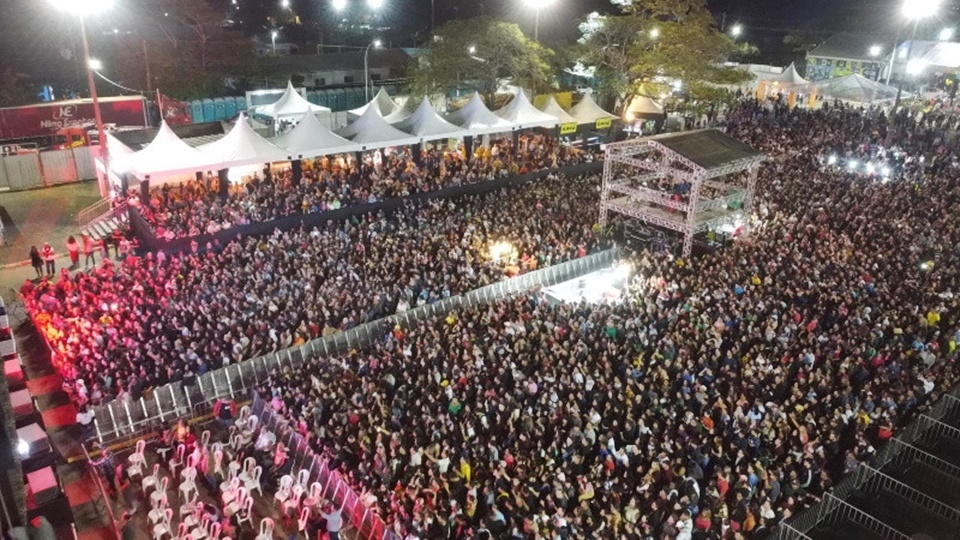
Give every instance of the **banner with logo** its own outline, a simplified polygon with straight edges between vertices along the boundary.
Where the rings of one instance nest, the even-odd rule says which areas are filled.
[[[572,122],[568,123],[564,123],[560,125],[560,135],[564,135],[576,133],[578,125],[576,122]]]
[[[169,125],[183,125],[192,124],[193,122],[189,104],[168,97],[162,94],[158,90],[158,106],[160,110],[162,119]]]
[[[611,127],[612,123],[612,118],[606,117],[608,118],[601,118],[597,120],[595,125],[596,129],[605,129]]]

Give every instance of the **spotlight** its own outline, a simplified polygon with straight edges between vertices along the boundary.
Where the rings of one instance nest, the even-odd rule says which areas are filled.
[[[17,450],[21,457],[28,457],[30,453],[30,446],[27,442],[22,439],[18,439],[17,446]]]
[[[828,158],[828,164],[831,165],[835,165],[837,162],[837,156],[835,155],[830,155]]]

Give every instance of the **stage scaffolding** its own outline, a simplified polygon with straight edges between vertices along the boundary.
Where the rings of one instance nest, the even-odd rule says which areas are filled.
[[[759,167],[768,158],[758,151],[715,129],[710,129],[640,138],[606,145],[600,211],[600,226],[606,226],[610,210],[648,223],[676,231],[684,236],[682,255],[685,259],[690,256],[695,235],[734,222],[739,218],[743,220],[743,235],[749,235],[749,224]]]

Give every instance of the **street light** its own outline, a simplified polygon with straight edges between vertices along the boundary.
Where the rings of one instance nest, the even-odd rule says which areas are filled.
[[[275,56],[276,54],[276,39],[278,36],[278,31],[274,30],[271,33],[272,47],[272,51]]]
[[[102,70],[103,66],[102,62],[98,59],[91,58],[88,62],[89,69],[95,72],[98,72]]]
[[[650,30],[650,36],[652,39],[656,39],[659,37],[660,33],[659,29],[655,27]]]
[[[332,6],[336,11],[341,12],[346,9],[348,4],[347,0],[332,0]]]
[[[369,8],[373,10],[379,10],[383,8],[384,4],[384,0],[367,0]]]
[[[535,10],[534,41],[539,42],[538,34],[539,26],[540,12],[542,8],[547,7],[552,4],[554,0],[526,0],[527,5]]]
[[[730,29],[730,33],[732,37],[736,38],[740,36],[741,35],[743,31],[743,27],[741,24],[737,23],[733,25],[732,25]]]
[[[905,0],[902,6],[902,12],[905,17],[913,21],[911,35],[906,54],[907,74],[918,75],[924,68],[917,63],[914,62],[911,70],[911,58],[913,43],[916,38],[917,29],[920,19],[934,16],[937,12],[941,4],[942,0]],[[902,79],[898,84],[898,90],[894,105],[894,112],[898,109],[902,92]]]
[[[954,33],[954,29],[949,27],[941,30],[938,36],[940,41],[950,41],[953,37]]]
[[[868,51],[870,56],[872,57],[876,57],[880,55],[882,51],[882,47],[879,45],[871,45]]]
[[[108,144],[104,128],[94,76],[95,69],[100,69],[92,67],[94,63],[90,56],[89,46],[85,27],[84,18],[103,11],[112,6],[114,0],[51,0],[52,4],[57,8],[77,16],[79,20],[84,58],[84,64],[87,74],[89,90],[94,110],[95,121],[98,133],[100,155],[104,169],[103,177],[97,176],[109,182],[109,161]],[[101,181],[100,186],[100,195],[105,197],[111,190],[105,181]]]
[[[368,57],[369,51],[371,47],[380,48],[382,43],[378,38],[372,42],[365,48],[364,57],[365,86],[365,92],[366,100],[368,103],[370,99],[369,82],[369,70]]]
[[[281,7],[285,9],[290,9],[290,0],[281,0]]]
[[[471,46],[468,48],[468,52],[472,55],[476,53],[476,48],[475,46]]]

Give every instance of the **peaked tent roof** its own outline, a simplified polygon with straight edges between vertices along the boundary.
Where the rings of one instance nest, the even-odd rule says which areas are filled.
[[[578,121],[561,107],[553,95],[549,95],[547,100],[540,109],[545,113],[555,117],[559,120],[561,124],[573,123]]]
[[[646,96],[638,96],[633,97],[626,111],[639,118],[656,117],[661,117],[665,115],[665,112],[661,105],[652,99]]]
[[[780,73],[774,74],[775,73],[758,74],[758,80],[773,82],[789,85],[796,85],[807,84],[810,82],[800,76],[796,69],[795,64],[792,63]]]
[[[860,103],[873,103],[897,99],[898,88],[868,79],[858,74],[850,74],[848,75],[811,83],[808,87],[824,97]]]
[[[463,130],[457,126],[443,119],[432,106],[428,98],[424,96],[414,113],[406,119],[394,124],[396,128],[410,133],[415,136],[430,140],[434,140],[442,138],[451,138],[463,135]]]
[[[495,112],[498,116],[514,123],[520,128],[547,127],[556,127],[560,122],[558,118],[539,110],[531,104],[522,89],[518,89],[517,93],[513,99],[505,106]]]
[[[324,126],[312,112],[304,115],[294,128],[288,132],[270,139],[271,142],[292,154],[297,154],[309,156],[318,156],[360,151],[360,146],[335,134]]]
[[[478,135],[507,132],[516,128],[515,124],[498,116],[489,110],[481,99],[479,92],[475,92],[467,104],[446,116],[447,121],[460,127],[466,131],[468,135]]]
[[[332,112],[329,108],[313,104],[308,101],[299,94],[289,80],[287,87],[284,93],[279,100],[271,104],[259,108],[256,113],[275,118],[295,116],[299,117],[308,112]]]
[[[206,168],[216,168],[233,167],[279,161],[285,161],[288,157],[288,153],[262,137],[254,131],[247,121],[246,116],[241,113],[234,127],[222,138],[214,142],[197,147],[202,162]]]
[[[363,115],[371,105],[375,105],[381,116],[385,117],[392,114],[401,108],[388,94],[382,86],[372,100],[368,103],[355,109],[348,111],[348,114],[358,118]]]
[[[364,113],[352,123],[336,131],[335,133],[360,145],[360,150],[371,150],[381,148],[414,144],[419,143],[419,138],[403,132],[386,122],[382,115],[376,107],[368,107]]]
[[[420,102],[410,96],[402,106],[398,106],[396,110],[388,115],[384,115],[384,119],[392,125],[407,119],[416,111],[419,106]]]
[[[142,150],[117,158],[118,165],[141,178],[145,176],[171,172],[199,170],[202,166],[202,162],[197,151],[188,145],[176,135],[167,123],[163,121],[154,139]]]
[[[603,118],[616,118],[615,115],[608,113],[597,105],[593,98],[591,93],[585,93],[581,101],[572,107],[569,112],[576,120],[579,124],[592,124]]]

